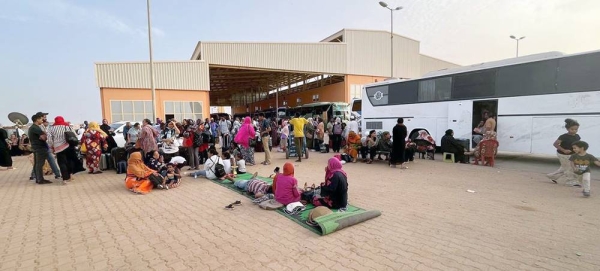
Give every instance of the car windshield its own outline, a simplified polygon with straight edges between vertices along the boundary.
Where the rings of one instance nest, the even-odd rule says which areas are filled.
[[[114,123],[110,125],[111,129],[111,130],[115,131],[116,130],[125,124],[121,123]]]

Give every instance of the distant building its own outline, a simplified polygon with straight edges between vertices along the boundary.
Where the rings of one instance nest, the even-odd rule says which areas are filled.
[[[390,33],[385,31],[344,29],[319,42],[310,43],[254,42],[198,42],[190,61],[154,62],[157,116],[164,119],[175,118],[179,120],[184,118],[205,119],[210,113],[210,106],[231,106],[233,114],[286,106],[290,107],[315,102],[349,102],[354,98],[361,98],[362,85],[383,80],[390,77],[403,78],[417,78],[429,72],[459,66],[452,63],[421,54],[419,41],[394,34],[394,71],[391,77]],[[139,121],[152,116],[152,99],[150,90],[150,75],[148,62],[121,62],[117,63],[96,63],[96,76],[101,98],[103,117],[113,122],[124,120]]]

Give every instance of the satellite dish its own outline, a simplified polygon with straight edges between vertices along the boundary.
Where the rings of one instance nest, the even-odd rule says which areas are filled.
[[[13,112],[8,114],[8,119],[16,125],[21,126],[26,125],[29,121],[28,117],[25,115],[21,113],[17,112]]]

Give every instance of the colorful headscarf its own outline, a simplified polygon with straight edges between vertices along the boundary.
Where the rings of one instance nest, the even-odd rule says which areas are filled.
[[[88,130],[90,131],[94,131],[98,132],[102,135],[106,137],[107,135],[99,126],[97,122],[90,122],[88,126]]]
[[[331,179],[336,172],[340,172],[345,176],[347,177],[347,174],[343,171],[342,166],[340,160],[334,157],[333,157],[328,160],[328,164],[326,172],[325,179],[326,182]]]
[[[237,133],[235,138],[235,142],[247,148],[249,148],[249,139],[254,138],[256,133],[251,121],[250,117],[244,117],[244,122],[239,129],[238,133]]]
[[[415,139],[424,140],[425,140],[434,145],[435,145],[435,141],[431,135],[425,130],[421,130],[417,133],[419,134],[417,138]]]
[[[127,166],[127,174],[133,175],[139,178],[145,178],[155,172],[155,171],[146,166],[142,160],[142,156],[141,152],[133,152],[130,156]],[[91,122],[90,125],[91,127]]]

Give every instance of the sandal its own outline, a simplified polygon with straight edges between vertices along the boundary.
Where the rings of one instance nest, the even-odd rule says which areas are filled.
[[[242,204],[243,203],[239,200],[236,201],[230,205],[237,205],[238,206]]]
[[[226,208],[224,209],[229,210],[234,210],[234,206],[231,204],[224,207]]]
[[[373,162],[373,160],[370,160],[365,163],[369,164],[372,164]]]

